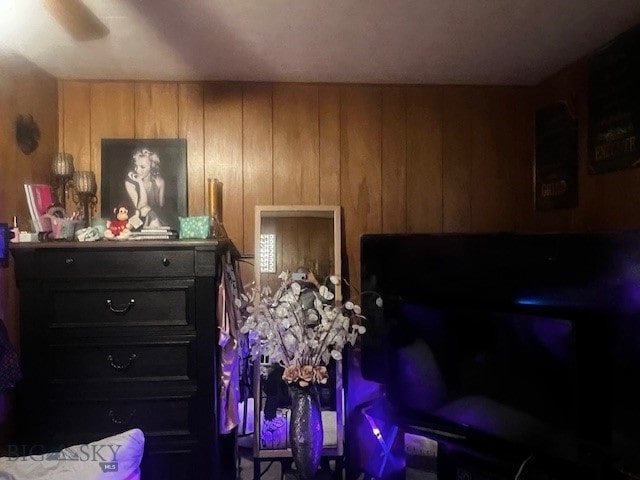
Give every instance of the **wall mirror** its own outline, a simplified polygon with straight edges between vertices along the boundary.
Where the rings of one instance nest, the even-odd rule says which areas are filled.
[[[258,288],[268,285],[274,292],[280,285],[279,273],[285,271],[302,274],[311,271],[321,284],[329,275],[341,276],[341,211],[339,206],[286,205],[282,206],[255,206],[255,281]],[[288,391],[286,384],[282,379],[282,367],[264,361],[258,365],[254,365],[254,472],[259,475],[261,461],[290,457]],[[326,388],[320,390],[324,436],[323,458],[340,460],[343,453],[343,407],[342,370],[340,362],[332,362],[329,366],[330,377]],[[337,298],[341,300],[341,287],[337,286],[335,292]]]
[[[280,285],[279,274],[286,269],[293,273],[304,269],[313,272],[319,282],[332,273],[341,277],[341,219],[339,206],[304,205],[300,206],[286,205],[282,206],[255,206],[255,230],[256,234],[255,245],[255,280],[258,286],[268,285],[275,291]],[[340,294],[342,290],[337,289],[335,293]]]

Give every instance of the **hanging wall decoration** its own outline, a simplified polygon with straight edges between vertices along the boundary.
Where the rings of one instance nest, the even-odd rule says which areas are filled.
[[[640,82],[640,25],[622,34],[595,54],[589,63],[588,97],[589,117],[589,150],[588,169],[589,173],[596,174],[640,166],[640,90],[638,86]]]
[[[29,155],[35,151],[38,148],[40,136],[40,130],[32,115],[19,115],[16,120],[16,140],[20,149],[25,155]]]
[[[535,123],[535,198],[536,210],[550,210],[576,207],[578,203],[578,122],[571,114],[565,102],[558,102],[540,109],[536,112]]]

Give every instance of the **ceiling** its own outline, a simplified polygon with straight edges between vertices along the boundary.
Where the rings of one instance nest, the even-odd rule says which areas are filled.
[[[73,40],[43,7],[40,0],[0,0],[0,49],[19,53],[56,77],[64,79],[170,80],[222,80],[312,82],[532,85],[603,45],[617,35],[640,22],[640,1],[636,0],[83,0],[111,31],[104,39],[80,42]]]

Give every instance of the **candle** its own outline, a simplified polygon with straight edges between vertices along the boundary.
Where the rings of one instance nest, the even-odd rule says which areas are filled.
[[[73,175],[73,182],[76,192],[81,193],[95,193],[97,189],[96,188],[96,183],[94,173],[91,171],[75,171]]]
[[[209,209],[209,213],[211,217],[217,216],[217,198],[218,196],[217,179],[208,179],[208,189]]]
[[[222,183],[216,178],[214,178],[214,184],[215,200],[216,198],[215,204],[215,208],[216,216],[221,223],[222,221]]]
[[[54,175],[61,176],[69,176],[73,173],[74,169],[73,162],[73,158],[71,154],[65,153],[58,153],[54,158],[52,164],[52,170]]]

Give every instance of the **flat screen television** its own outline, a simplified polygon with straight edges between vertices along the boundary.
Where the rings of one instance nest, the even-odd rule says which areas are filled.
[[[640,402],[633,400],[634,384],[640,376],[640,233],[561,234],[367,234],[361,238],[361,284],[363,292],[377,292],[383,299],[383,309],[374,306],[375,295],[364,295],[362,301],[368,329],[362,340],[362,373],[365,378],[382,383],[398,420],[439,440],[474,449],[516,452],[524,458],[530,455],[543,461],[582,467],[594,475],[614,469],[640,471]]]

